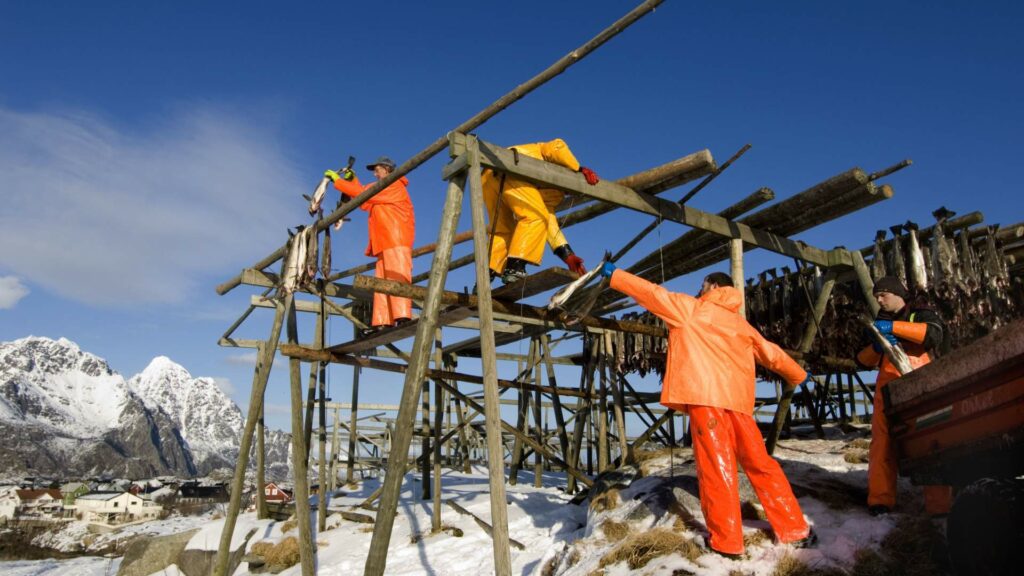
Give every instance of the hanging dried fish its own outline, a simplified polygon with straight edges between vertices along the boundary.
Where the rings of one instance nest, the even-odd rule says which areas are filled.
[[[945,223],[948,217],[955,214],[944,207],[940,208],[933,212],[936,222],[931,239],[931,248],[932,268],[936,285],[955,282],[957,278],[954,266],[955,255],[952,247],[945,234]]]
[[[902,225],[889,226],[893,236],[887,256],[887,262],[890,273],[896,276],[905,287],[907,284],[907,275],[904,257],[903,239],[901,234],[902,230]]]
[[[289,230],[288,250],[283,262],[276,298],[283,298],[295,292],[304,282],[304,278],[307,262],[307,253],[309,242],[309,238],[314,228],[299,225],[295,234]]]
[[[885,230],[878,230],[875,237],[871,268],[872,279],[876,281],[881,278],[887,275],[883,248],[883,244],[886,234]]]
[[[908,220],[904,226],[908,234],[909,255],[909,274],[912,288],[923,291],[927,290],[928,286],[928,275],[924,255],[918,237],[918,225]]]

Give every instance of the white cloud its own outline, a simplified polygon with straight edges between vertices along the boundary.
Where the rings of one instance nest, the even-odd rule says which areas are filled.
[[[0,309],[11,309],[25,296],[29,293],[29,289],[23,285],[18,277],[12,276],[0,276]]]
[[[225,359],[228,364],[234,365],[255,367],[257,359],[257,353],[255,351],[230,355],[225,358]]]
[[[236,388],[229,378],[223,377],[214,377],[213,380],[215,384],[219,387],[221,391],[225,393],[229,397],[233,395],[237,390]]]
[[[20,112],[0,107],[0,175],[0,194],[5,200],[0,216],[0,267],[60,295],[84,303],[111,306],[181,302],[197,290],[211,290],[209,277],[226,279],[240,268],[256,261],[285,242],[285,228],[301,222],[304,213],[300,195],[309,186],[288,159],[278,137],[261,122],[244,121],[235,114],[206,109],[192,109],[170,114],[165,122],[136,131],[123,130],[97,117],[79,113]]]

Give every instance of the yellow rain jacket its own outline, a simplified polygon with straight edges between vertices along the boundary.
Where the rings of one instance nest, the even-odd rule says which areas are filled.
[[[489,226],[493,229],[490,268],[499,273],[503,272],[507,257],[518,258],[539,266],[542,261],[545,240],[554,249],[568,243],[559,227],[553,210],[564,199],[564,193],[558,190],[545,188],[538,189],[535,184],[508,176],[497,174],[488,168],[482,175],[483,192],[490,219]],[[559,138],[551,141],[511,146],[522,155],[564,166],[576,172],[581,166],[565,142]]]

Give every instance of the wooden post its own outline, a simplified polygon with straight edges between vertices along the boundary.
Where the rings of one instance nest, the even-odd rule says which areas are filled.
[[[609,468],[610,460],[610,445],[608,439],[608,420],[609,416],[607,402],[608,397],[607,382],[605,367],[609,353],[605,347],[602,339],[601,351],[602,352],[598,360],[599,382],[597,442],[598,452],[598,473],[604,472]]]
[[[387,551],[390,540],[410,443],[418,393],[427,367],[426,362],[435,334],[440,305],[452,252],[453,240],[462,207],[464,176],[459,175],[449,183],[441,221],[441,225],[426,298],[423,305],[403,390],[391,452],[385,477],[364,574],[368,576],[381,576],[386,568]]]
[[[491,522],[494,530],[493,537],[494,568],[497,576],[511,576],[511,567],[504,476],[504,464],[499,397],[498,393],[489,268],[489,241],[484,213],[486,209],[482,193],[480,161],[476,138],[470,136],[468,151],[470,164],[469,178],[476,273],[479,306],[481,357],[484,381],[485,413],[485,427],[487,434],[491,512]]]
[[[830,268],[826,273],[821,290],[815,302],[810,320],[805,328],[799,350],[802,354],[806,354],[811,348],[836,282],[836,272]],[[794,387],[787,387],[781,396],[777,405],[772,425],[766,440],[766,448],[769,454],[773,453],[786,420],[794,392]],[[805,386],[802,391],[809,399],[809,391]]]
[[[442,431],[445,401],[445,397],[443,389],[439,383],[435,382],[435,414],[433,464],[432,532],[436,533],[441,530],[441,485]],[[435,347],[434,364],[437,369],[443,369],[441,331],[439,328],[435,340]]]
[[[337,488],[337,465],[339,458],[340,441],[339,437],[340,431],[340,409],[336,406],[334,410],[331,448],[330,469],[329,473],[330,477],[330,484],[332,492]]]
[[[358,421],[357,416],[361,367],[357,366],[353,366],[350,423],[348,432],[349,436],[347,459],[346,482],[350,484],[355,482],[354,475],[354,466],[357,449],[357,431]]]
[[[298,523],[300,563],[302,576],[313,576],[314,568],[313,540],[310,523],[309,491],[307,466],[308,458],[308,450],[305,444],[302,391],[301,361],[296,358],[289,358],[291,400],[292,438],[295,514]],[[293,294],[286,298],[287,314],[287,337],[290,344],[298,344],[298,332]]]
[[[311,447],[312,433],[317,385],[321,363],[317,362],[310,362],[307,394],[305,416],[303,421],[304,425],[303,431],[306,450],[306,457],[308,463]],[[320,311],[317,315],[313,347],[322,350],[324,338],[326,315],[324,308],[323,299],[321,299]]]
[[[738,238],[734,238],[730,240],[730,274],[733,280],[734,287],[740,292],[741,298],[741,305],[738,312],[742,317],[746,318],[744,293],[745,289],[743,261],[743,240]]]
[[[613,414],[619,439],[620,455],[619,461],[623,464],[631,464],[633,460],[631,448],[628,441],[624,419],[623,406],[624,402],[620,380],[616,375],[613,363],[614,351],[611,332],[607,330],[604,334],[606,350],[606,362],[605,366],[607,370],[609,383],[611,387],[613,399]]]
[[[561,451],[561,458],[567,462],[572,463],[572,459],[570,453],[569,443],[559,394],[555,392],[551,394],[553,414],[554,414]],[[540,343],[542,348],[547,370],[548,386],[557,390],[557,383],[555,375],[549,342],[550,338],[549,334],[543,334],[540,339]]]
[[[430,500],[432,492],[432,482],[431,478],[432,466],[432,462],[430,408],[431,399],[430,396],[430,380],[424,379],[421,386],[421,431],[422,435],[421,452],[423,459],[421,465],[421,498],[424,500]]]
[[[469,437],[465,431],[465,427],[468,423],[459,398],[454,394],[452,400],[454,404],[459,430],[459,435],[463,473],[467,474],[471,473],[471,463],[472,457],[470,452]],[[452,382],[452,386],[457,386],[457,382]]]
[[[219,544],[214,572],[214,576],[227,576],[231,542],[240,507],[249,455],[256,426],[263,408],[264,394],[280,336],[286,307],[284,302],[275,301],[275,315],[269,337],[264,346],[258,348],[257,364],[255,368],[247,415],[240,441],[240,448],[233,479],[228,509]]]
[[[852,251],[851,254],[853,263],[853,267],[857,277],[860,288],[873,318],[877,315],[880,307],[872,292],[873,288],[873,282],[871,278],[870,273],[861,253],[858,251]]]
[[[329,467],[325,465],[326,455],[326,375],[327,363],[322,361],[315,364],[319,367],[318,380],[319,419],[318,476],[319,489],[318,494],[318,532],[326,531],[327,501],[329,493],[325,473]],[[320,302],[320,310],[317,325],[322,347],[325,337],[325,325],[328,317],[325,304],[326,298],[322,296]]]
[[[265,407],[261,403],[256,432],[257,436],[256,459],[257,459],[256,482],[256,494],[257,516],[260,519],[265,519],[269,517],[264,488],[266,484],[265,475],[265,462],[266,458],[265,449],[265,426],[264,419]],[[257,344],[257,357],[261,357],[266,344],[262,342]]]
[[[542,422],[542,399],[540,389],[533,391],[533,412],[535,431],[535,438],[538,444],[543,445],[544,441]],[[538,488],[542,487],[543,460],[542,454],[538,451],[534,451],[534,486]],[[541,366],[539,360],[539,343],[535,337],[534,342],[535,353],[534,364],[534,382],[537,386],[541,386]]]

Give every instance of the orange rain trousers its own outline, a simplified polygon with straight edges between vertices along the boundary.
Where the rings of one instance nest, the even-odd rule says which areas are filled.
[[[378,257],[375,268],[375,277],[398,281],[411,284],[412,260],[411,248],[406,246],[397,246],[382,250]],[[374,293],[371,325],[376,326],[390,326],[399,318],[412,318],[412,305],[410,299],[378,293]]]
[[[883,506],[894,509],[896,503],[898,466],[896,448],[891,440],[888,419],[884,413],[883,389],[892,378],[883,371],[879,373],[873,404],[873,410],[871,426],[871,441],[869,451],[868,492],[868,506]],[[951,485],[926,485],[922,487],[925,511],[932,515],[947,514],[951,508],[953,497]],[[919,357],[910,356],[912,366]],[[927,363],[927,354],[924,361],[920,365]]]
[[[778,541],[785,543],[797,541],[808,536],[810,529],[781,467],[767,452],[760,430],[751,415],[715,407],[689,405],[688,410],[691,420],[691,431],[696,462],[701,506],[710,536],[710,546],[717,551],[729,554],[743,554],[744,548],[737,465],[737,460],[748,477],[762,505]]]

